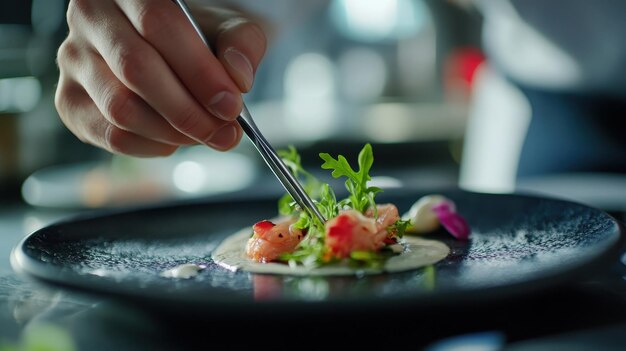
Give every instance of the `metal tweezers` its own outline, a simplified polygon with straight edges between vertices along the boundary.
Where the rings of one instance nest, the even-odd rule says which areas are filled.
[[[296,178],[292,174],[260,131],[254,122],[246,105],[244,104],[241,114],[237,117],[237,121],[263,158],[272,171],[286,190],[300,207],[311,215],[316,217],[324,224],[326,220],[315,205]],[[184,0],[175,0],[186,16],[206,46],[211,49],[210,45],[191,13],[187,5]]]

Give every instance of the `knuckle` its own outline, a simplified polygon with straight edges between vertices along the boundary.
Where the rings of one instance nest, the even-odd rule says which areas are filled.
[[[182,134],[198,137],[200,120],[205,117],[199,113],[193,108],[188,108],[184,111],[182,111],[176,121],[176,127]]]
[[[72,115],[71,110],[76,108],[78,98],[77,97],[79,88],[75,82],[68,78],[67,78],[65,74],[61,74],[55,91],[54,98],[54,105],[61,118],[64,122],[67,122],[68,117]]]
[[[66,86],[67,85],[62,83],[62,78],[55,92],[54,101],[55,108],[59,115],[59,116],[64,123],[66,123],[67,107],[67,102],[66,104],[68,93]]]
[[[158,39],[165,29],[169,27],[172,22],[172,15],[168,9],[161,5],[161,3],[154,1],[145,1],[138,13],[137,21],[138,31],[145,37],[149,39]]]
[[[115,54],[117,68],[120,75],[120,79],[132,85],[136,86],[144,75],[143,69],[144,65],[144,59],[147,55],[142,52],[144,50],[129,47],[126,43],[117,40],[113,50]]]
[[[106,148],[115,153],[122,154],[127,154],[130,152],[129,148],[129,144],[127,141],[127,134],[122,130],[118,128],[113,125],[109,124],[107,127],[104,135]]]
[[[252,34],[256,36],[256,40],[253,42],[257,43],[259,51],[262,55],[266,52],[267,48],[267,37],[265,33],[261,27],[257,24],[255,23],[249,22],[249,29]]]
[[[70,63],[78,61],[80,55],[78,47],[74,44],[70,38],[68,38],[62,42],[57,51],[57,64],[60,69],[64,69],[66,63]]]
[[[56,89],[54,99],[54,103],[55,107],[59,113],[59,114],[63,115],[65,111],[65,102],[69,94],[67,86],[66,80],[62,74],[59,79],[59,83]]]
[[[223,22],[218,28],[216,40],[219,47],[225,48],[231,45],[229,42],[234,40],[238,42],[245,41],[247,50],[253,52],[255,57],[259,57],[263,56],[267,48],[267,38],[261,27],[256,23],[241,17],[236,17]]]
[[[90,0],[71,0],[68,5],[68,8],[66,14],[66,20],[69,28],[75,28],[83,18],[90,18],[93,13],[93,9]]]
[[[252,38],[254,38],[254,42],[262,44],[265,46],[267,41],[267,38],[264,32],[258,24],[250,21],[243,21],[237,25],[238,30],[239,30],[246,35]]]
[[[113,124],[121,128],[127,128],[132,117],[132,104],[133,94],[126,89],[118,87],[113,87],[103,93],[103,111],[110,121]]]
[[[77,89],[76,85],[72,82],[61,76],[59,83],[55,92],[54,103],[56,110],[60,119],[67,128],[82,142],[86,144],[90,142],[85,135],[85,131],[77,125],[77,120],[80,124],[80,118],[76,118],[80,113],[77,107],[78,104],[75,97]]]

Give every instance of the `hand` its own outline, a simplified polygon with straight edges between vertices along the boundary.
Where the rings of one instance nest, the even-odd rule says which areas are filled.
[[[195,16],[215,51],[215,55],[206,47],[178,6],[170,0],[71,0],[67,14],[69,34],[58,50],[59,81],[55,98],[55,105],[64,124],[81,140],[115,153],[144,157],[169,155],[182,145],[201,143],[223,152],[238,144],[243,134],[236,120],[243,106],[241,93],[251,90],[256,69],[265,52],[266,38],[259,25],[233,11],[215,8],[191,8]]]

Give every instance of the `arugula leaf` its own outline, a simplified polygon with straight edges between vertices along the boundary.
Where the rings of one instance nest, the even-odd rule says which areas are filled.
[[[368,187],[367,182],[372,179],[369,173],[373,164],[374,158],[371,144],[367,143],[360,152],[358,156],[359,171],[355,171],[350,165],[347,160],[343,155],[338,155],[337,159],[333,158],[329,153],[320,153],[319,156],[325,161],[321,167],[332,171],[331,175],[335,178],[343,177],[347,178],[345,185],[350,195],[346,201],[341,202],[342,205],[346,205],[363,213],[369,208],[375,208],[374,196],[382,190],[376,187]]]

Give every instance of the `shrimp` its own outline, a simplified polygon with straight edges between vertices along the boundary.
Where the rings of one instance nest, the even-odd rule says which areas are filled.
[[[376,206],[377,217],[376,221],[378,230],[386,229],[400,219],[399,212],[397,208],[394,204],[382,204]],[[365,215],[368,217],[374,217],[374,212],[371,208],[367,210]]]
[[[356,251],[377,251],[385,245],[392,242],[395,237],[395,233],[389,233],[387,228],[399,219],[398,209],[392,204],[386,204],[377,206],[378,217],[373,219],[374,211],[369,209],[364,216],[359,212],[355,210],[347,210],[342,212],[326,224],[326,238],[325,243],[331,256],[337,258],[344,258],[349,257],[351,252]]]
[[[280,255],[286,253],[290,253],[294,251],[296,247],[304,237],[304,232],[294,226],[296,219],[289,219],[276,223],[267,220],[258,222],[253,227],[253,234],[246,244],[246,253],[247,257],[255,261],[263,263],[277,261]]]

